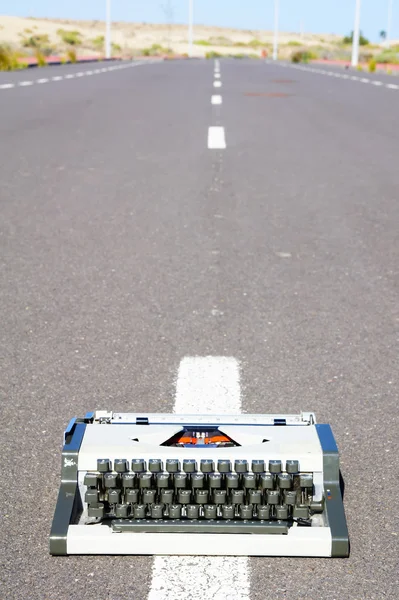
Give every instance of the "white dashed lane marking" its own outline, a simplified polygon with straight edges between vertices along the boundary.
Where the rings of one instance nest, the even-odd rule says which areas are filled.
[[[350,75],[332,71],[328,71],[324,69],[296,65],[287,63],[279,63],[279,67],[280,66],[287,68],[291,68],[299,70],[323,75],[342,79],[355,81],[366,84],[370,84],[379,87],[383,87],[394,90],[399,90],[399,85],[397,84],[387,83],[379,80],[375,80],[371,78],[361,77],[354,75]],[[274,64],[270,62],[272,61],[268,61],[269,64]]]
[[[154,59],[144,62],[135,62],[91,70],[74,73],[70,73],[63,75],[55,76],[51,78],[42,78],[35,80],[30,80],[12,83],[8,83],[0,84],[0,90],[7,90],[19,87],[28,87],[37,84],[42,84],[50,82],[57,82],[65,80],[70,80],[75,78],[79,78],[87,76],[91,76],[112,71],[136,67],[157,62],[160,62],[160,59]]]
[[[226,147],[225,131],[224,127],[218,126],[210,126],[208,132],[208,149],[225,149]]]
[[[211,99],[211,103],[214,105],[218,105],[222,104],[222,96],[218,95],[213,95]]]
[[[250,600],[249,558],[245,557],[159,556],[154,559],[151,585],[148,600],[174,600],[178,598],[186,598],[190,600],[203,600],[210,598],[217,600]],[[240,370],[237,360],[230,357],[185,357],[180,364],[177,381],[174,412],[178,414],[241,414]]]
[[[221,81],[214,81],[214,87],[217,88],[222,87],[222,85]]]

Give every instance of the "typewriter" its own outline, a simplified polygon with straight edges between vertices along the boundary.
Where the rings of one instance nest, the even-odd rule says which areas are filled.
[[[54,555],[89,554],[126,555],[130,554],[345,557],[349,555],[349,540],[340,484],[339,455],[331,428],[326,424],[317,424],[314,413],[301,413],[297,415],[206,415],[138,414],[97,411],[71,420],[65,432],[62,456],[61,484],[50,536],[50,553]]]

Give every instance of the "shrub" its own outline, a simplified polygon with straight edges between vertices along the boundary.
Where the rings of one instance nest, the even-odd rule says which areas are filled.
[[[38,48],[35,53],[35,56],[37,60],[37,63],[38,67],[43,67],[47,66],[47,62],[44,54],[43,54]]]
[[[357,67],[357,69],[360,73],[361,72],[363,71],[363,67],[360,63]]]
[[[203,46],[210,46],[212,45],[211,42],[210,42],[206,40],[198,40],[194,41],[195,46],[196,45]]]
[[[92,39],[91,42],[94,47],[99,50],[102,50],[104,46],[105,42],[105,37],[100,35],[95,38]]]
[[[376,62],[382,64],[398,64],[399,62],[399,54],[396,52],[391,50],[387,50],[382,52],[375,57]]]
[[[374,55],[372,53],[368,52],[367,53],[361,52],[359,55],[359,61],[362,63],[367,63],[374,58]]]
[[[50,47],[45,47],[40,49],[44,56],[51,56],[53,54],[54,50],[55,49],[49,46]]]
[[[213,37],[208,40],[212,44],[210,45],[226,46],[230,46],[235,45],[231,40],[225,37],[221,36],[216,36],[218,37]]]
[[[377,63],[375,59],[374,58],[370,60],[368,64],[369,69],[369,73],[370,72],[372,73],[376,71]]]
[[[34,35],[23,39],[22,42],[23,47],[30,48],[40,49],[41,48],[47,44],[49,44],[49,37],[46,33],[41,35]]]
[[[254,37],[247,45],[248,47],[253,48],[257,48],[263,46],[263,43],[259,40],[255,38]]]
[[[71,63],[76,63],[77,61],[77,55],[75,50],[74,49],[70,49],[69,51],[68,49],[67,55],[68,61]]]
[[[318,55],[314,52],[306,50],[295,51],[291,56],[291,59],[293,63],[307,63],[311,60],[317,59]]]
[[[287,46],[293,47],[297,47],[303,45],[299,42],[294,40],[293,41],[289,41],[287,44]]]
[[[211,52],[206,52],[205,57],[207,59],[219,58],[223,55],[215,51],[209,51]]]
[[[122,51],[122,47],[118,44],[114,43],[112,43],[112,47],[113,51],[117,52],[121,52]]]
[[[57,32],[57,33],[63,42],[68,45],[75,46],[81,45],[82,42],[81,37],[81,33],[78,31],[73,31],[61,29],[60,28]]]
[[[171,54],[172,50],[169,48],[164,47],[158,44],[153,44],[152,46],[148,48],[144,48],[140,53],[144,56],[155,56],[167,54]]]
[[[27,64],[20,62],[18,54],[7,46],[3,45],[0,45],[0,71],[7,71],[26,68]]]

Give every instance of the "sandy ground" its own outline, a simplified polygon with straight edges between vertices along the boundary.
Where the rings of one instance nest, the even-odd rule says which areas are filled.
[[[61,28],[79,31],[82,36],[83,43],[80,50],[94,50],[90,40],[104,34],[105,28],[104,22],[98,21],[79,21],[24,18],[9,16],[0,16],[0,43],[5,43],[20,46],[22,38],[34,35],[47,34],[55,50],[63,50],[57,30]],[[183,54],[188,52],[187,29],[186,25],[159,25],[136,23],[113,23],[113,42],[121,47],[123,51],[136,51],[157,44],[171,48],[175,53]],[[241,30],[195,25],[195,41],[203,40],[211,44],[206,46],[194,45],[194,53],[198,56],[204,56],[206,52],[213,50],[222,53],[238,52],[245,53],[260,53],[261,48],[241,47],[236,45],[242,43],[246,44],[254,40],[261,40],[267,48],[273,42],[273,32],[257,30]],[[318,45],[327,49],[339,41],[339,36],[316,34],[306,34],[302,37],[297,33],[282,33],[280,39],[282,45],[297,41],[307,46]]]

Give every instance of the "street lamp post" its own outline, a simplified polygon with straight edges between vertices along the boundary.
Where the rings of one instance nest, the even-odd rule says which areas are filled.
[[[361,4],[361,0],[356,0],[355,15],[355,19],[353,35],[352,46],[352,61],[351,63],[353,67],[357,67],[359,60],[359,51],[360,29],[360,18]]]
[[[106,31],[105,50],[106,58],[109,59],[111,58],[111,0],[106,0]]]
[[[274,0],[274,32],[273,53],[273,60],[277,60],[278,56],[279,33],[279,0]]]
[[[390,42],[392,23],[393,2],[393,0],[388,0],[388,20],[387,24],[386,41],[386,45],[388,49],[390,46]]]
[[[193,30],[194,8],[194,0],[189,0],[189,27],[188,32],[189,50],[189,54],[190,58],[193,54]]]

